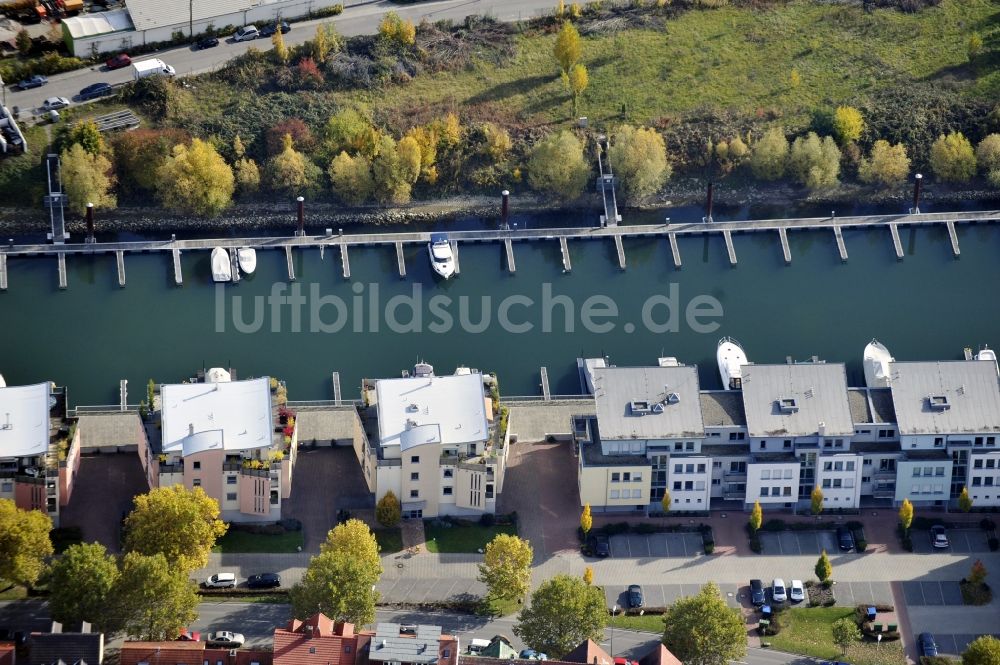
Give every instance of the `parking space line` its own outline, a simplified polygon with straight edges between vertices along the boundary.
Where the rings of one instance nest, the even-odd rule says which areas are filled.
[[[689,558],[690,554],[687,545],[687,539],[686,534],[681,534],[681,542],[684,552],[684,556]]]
[[[628,554],[629,558],[632,558],[631,544],[629,536],[625,536],[624,539],[628,547]]]
[[[647,552],[647,557],[652,557],[651,549],[650,544],[650,536],[647,536],[642,539],[645,541]]]

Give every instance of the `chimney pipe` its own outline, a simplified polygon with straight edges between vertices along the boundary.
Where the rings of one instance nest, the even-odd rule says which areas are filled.
[[[304,197],[300,196],[297,199],[298,228],[296,235],[300,236],[304,236]]]
[[[87,236],[84,242],[91,243],[95,242],[93,215],[94,213],[94,206],[92,202],[88,202],[86,208],[86,216]]]
[[[713,184],[710,180],[707,187],[706,210],[706,215],[703,221],[709,223],[713,222]]]
[[[503,230],[509,229],[509,190],[502,190],[502,199],[501,222]]]
[[[915,175],[913,195],[913,204],[911,210],[911,214],[920,214],[919,203],[923,175],[919,173]]]

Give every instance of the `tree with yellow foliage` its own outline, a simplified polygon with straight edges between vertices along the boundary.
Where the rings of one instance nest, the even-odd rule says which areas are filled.
[[[82,144],[74,143],[71,147],[62,152],[60,165],[63,184],[71,209],[81,215],[85,213],[88,203],[92,203],[96,209],[114,209],[117,204],[116,196],[110,192],[114,181],[111,162],[102,154],[88,152]]]
[[[579,61],[582,54],[582,48],[581,39],[579,33],[573,25],[569,21],[565,21],[557,37],[553,52],[556,60],[564,74],[568,76],[573,66]]]
[[[211,143],[195,138],[189,146],[181,144],[174,147],[171,155],[158,170],[157,191],[162,205],[175,210],[210,217],[216,216],[230,204],[235,188],[234,172]]]

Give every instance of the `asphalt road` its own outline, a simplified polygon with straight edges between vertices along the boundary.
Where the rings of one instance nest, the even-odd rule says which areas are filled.
[[[286,46],[298,45],[313,38],[317,24],[332,22],[343,36],[351,36],[376,33],[383,14],[391,10],[417,23],[425,18],[431,21],[446,19],[461,21],[468,15],[490,15],[504,21],[512,21],[535,16],[552,10],[557,0],[445,0],[408,5],[398,5],[387,0],[381,0],[346,9],[338,18],[292,23],[292,30],[284,36]],[[9,107],[18,106],[22,114],[29,113],[49,97],[60,96],[71,100],[83,88],[96,82],[123,83],[132,79],[132,67],[109,71],[102,65],[49,77],[49,83],[39,88],[22,91],[7,87],[6,102]],[[141,56],[139,60],[157,57],[176,68],[179,76],[206,72],[218,68],[231,59],[246,52],[251,47],[266,51],[271,49],[271,41],[267,38],[237,43],[228,38],[217,47],[200,51],[189,46],[179,47]]]

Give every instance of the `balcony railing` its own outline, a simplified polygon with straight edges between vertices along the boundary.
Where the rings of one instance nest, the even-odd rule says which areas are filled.
[[[724,471],[723,477],[727,479],[745,479],[748,473],[744,470],[742,471]]]

